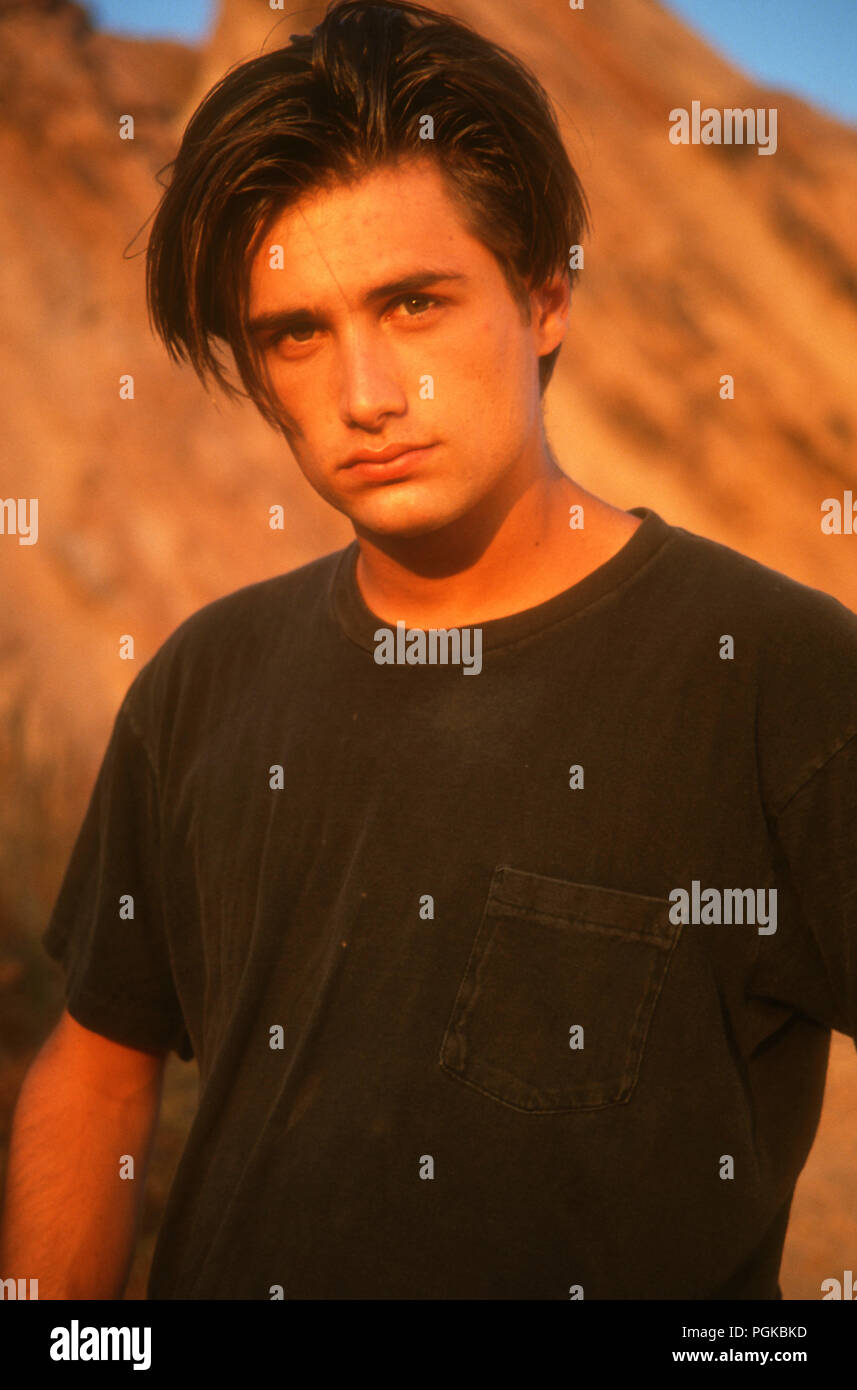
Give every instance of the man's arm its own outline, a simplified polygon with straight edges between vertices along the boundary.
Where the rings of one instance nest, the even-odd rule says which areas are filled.
[[[125,1047],[84,1028],[65,1011],[26,1073],[14,1113],[0,1239],[0,1278],[37,1278],[39,1299],[121,1299],[131,1267],[138,1230],[147,1164],[159,1113],[166,1053],[152,1054]],[[134,1159],[134,1179],[120,1178],[120,1156],[130,1154]]]

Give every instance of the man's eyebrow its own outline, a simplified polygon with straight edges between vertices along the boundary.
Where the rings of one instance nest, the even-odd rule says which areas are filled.
[[[470,278],[460,272],[444,268],[428,269],[419,270],[376,286],[369,290],[364,297],[364,303],[370,305],[391,297],[414,293],[430,285],[442,282],[465,281]],[[304,324],[320,317],[319,311],[307,307],[271,311],[253,317],[247,324],[248,332],[255,333],[287,328],[295,324]]]

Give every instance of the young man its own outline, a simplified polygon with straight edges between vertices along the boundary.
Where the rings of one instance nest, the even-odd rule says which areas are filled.
[[[638,507],[628,514],[588,494],[558,469],[545,440],[540,401],[568,326],[569,254],[585,227],[584,200],[542,91],[516,61],[452,20],[413,5],[336,4],[313,34],[231,71],[193,117],[149,242],[152,318],[171,352],[228,385],[216,344],[228,345],[249,395],[288,441],[305,478],[354,524],[350,547],[209,604],[172,634],[127,691],[44,943],[68,971],[67,1011],[24,1085],[13,1134],[3,1272],[38,1274],[43,1297],[120,1296],[130,1258],[140,1185],[117,1180],[122,1154],[144,1163],[157,1115],[162,1061],[170,1049],[200,1065],[200,1106],[165,1211],[148,1287],[150,1298],[774,1299],[791,1197],[818,1123],[831,1027],[857,1035],[857,618],[835,601]]]

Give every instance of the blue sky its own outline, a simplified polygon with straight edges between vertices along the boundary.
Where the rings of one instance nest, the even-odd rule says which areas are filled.
[[[765,83],[789,89],[840,118],[857,124],[857,0],[661,0],[738,66]]]
[[[857,0],[662,0],[733,62],[763,82],[789,89],[845,120],[857,124]],[[215,0],[89,0],[87,6],[100,26],[126,34],[171,36],[195,43],[205,36],[211,25],[216,7]],[[300,10],[301,0],[293,0],[294,11]],[[437,0],[437,9],[444,10],[443,0]],[[518,0],[497,0],[499,5]]]
[[[83,0],[98,25],[111,31],[135,36],[168,37],[196,42],[205,37],[211,26],[217,6],[214,0]]]

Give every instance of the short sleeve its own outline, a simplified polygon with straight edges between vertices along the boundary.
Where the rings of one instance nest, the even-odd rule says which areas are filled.
[[[48,954],[65,968],[66,1008],[82,1026],[121,1044],[144,1051],[175,1051],[185,1061],[194,1056],[176,990],[165,928],[159,843],[159,804],[154,772],[146,749],[136,729],[127,696],[115,719],[111,736],[42,943]]]
[[[775,817],[776,842],[785,859],[785,871],[800,909],[800,929],[762,939],[759,952],[762,975],[769,975],[769,993],[774,993],[776,978],[788,981],[789,999],[811,1017],[857,1041],[857,735],[853,736],[811,775]]]

